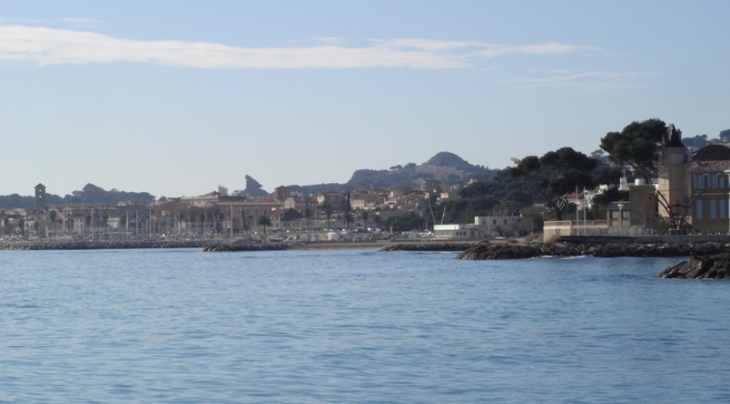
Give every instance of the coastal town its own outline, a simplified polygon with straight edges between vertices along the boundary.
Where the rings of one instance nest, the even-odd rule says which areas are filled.
[[[249,238],[271,242],[292,241],[304,242],[317,241],[366,241],[390,239],[396,235],[391,226],[384,226],[391,218],[416,217],[416,227],[398,233],[398,237],[409,239],[473,239],[489,235],[493,238],[514,233],[520,217],[518,213],[475,217],[473,224],[445,224],[429,230],[425,216],[434,212],[430,205],[459,198],[458,191],[463,187],[456,185],[445,188],[439,180],[452,176],[464,177],[464,172],[451,167],[443,167],[424,164],[421,169],[430,171],[429,177],[436,180],[422,181],[420,190],[401,186],[384,189],[372,186],[365,190],[334,192],[314,192],[306,196],[280,185],[270,194],[259,195],[246,191],[231,192],[222,185],[206,195],[158,198],[148,203],[121,200],[118,204],[93,203],[48,203],[46,195],[46,185],[38,183],[34,190],[34,207],[30,209],[17,208],[5,209],[0,212],[0,227],[4,240],[33,239],[123,240],[162,239],[226,239]]]
[[[226,240],[245,239],[271,243],[304,243],[320,241],[428,240],[443,241],[524,238],[528,241],[550,241],[562,237],[648,237],[728,234],[730,230],[730,177],[730,147],[721,141],[730,135],[725,130],[718,139],[707,141],[700,147],[684,145],[680,130],[656,119],[634,124],[648,126],[662,123],[651,160],[640,165],[633,156],[618,157],[619,152],[610,150],[611,133],[602,140],[609,154],[599,165],[600,152],[591,158],[567,148],[558,151],[580,157],[586,166],[575,170],[607,170],[614,174],[582,182],[576,180],[561,188],[576,191],[562,193],[556,188],[542,185],[529,190],[531,176],[547,181],[550,169],[546,162],[550,153],[535,161],[543,161],[543,167],[527,173],[523,168],[532,157],[514,159],[517,167],[503,170],[502,182],[525,177],[526,182],[508,184],[509,188],[519,190],[490,205],[483,204],[497,192],[484,192],[478,197],[469,197],[480,189],[487,189],[500,181],[500,175],[467,163],[454,154],[443,152],[421,165],[394,166],[380,175],[399,175],[401,183],[387,188],[377,187],[373,178],[363,180],[365,187],[344,191],[303,192],[301,187],[277,186],[272,193],[265,192],[253,178],[246,176],[247,189],[231,192],[222,185],[206,195],[152,198],[148,203],[123,199],[114,204],[95,201],[70,203],[49,201],[46,185],[40,183],[35,186],[33,208],[6,208],[0,211],[0,232],[4,241],[37,240],[127,241],[132,240]],[[571,176],[564,163],[560,163],[563,179]],[[403,181],[405,171],[415,176]],[[487,208],[472,209],[480,202]],[[606,177],[616,182],[600,183]],[[684,141],[696,145],[697,138]]]

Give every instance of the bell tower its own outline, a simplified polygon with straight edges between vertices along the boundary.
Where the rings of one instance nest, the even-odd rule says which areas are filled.
[[[689,149],[681,142],[681,131],[675,128],[673,124],[670,124],[666,133],[663,137],[659,153],[658,170],[659,177],[657,187],[659,192],[670,206],[681,205],[687,205],[689,197],[686,185],[685,164],[689,162]],[[670,216],[670,212],[665,209],[659,209],[659,215],[666,217]]]
[[[40,212],[46,210],[47,206],[46,205],[46,187],[41,183],[35,186],[35,208],[36,212]]]

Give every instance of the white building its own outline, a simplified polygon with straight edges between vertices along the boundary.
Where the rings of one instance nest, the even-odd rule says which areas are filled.
[[[474,224],[446,224],[444,225],[434,225],[435,240],[471,239],[479,238],[479,232]]]
[[[481,232],[488,237],[495,237],[504,234],[511,234],[515,232],[517,224],[522,217],[519,215],[494,215],[492,216],[475,216],[475,223],[474,223]]]

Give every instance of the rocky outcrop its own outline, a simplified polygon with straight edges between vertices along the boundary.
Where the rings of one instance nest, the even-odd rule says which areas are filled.
[[[246,188],[242,191],[236,191],[236,193],[239,193],[245,196],[253,197],[257,197],[264,196],[270,194],[264,190],[261,184],[252,177],[248,175],[245,175],[246,184]]]
[[[553,256],[564,257],[589,255],[596,257],[672,257],[696,255],[709,255],[730,252],[730,243],[696,243],[674,244],[646,244],[624,243],[590,244],[570,244],[562,243],[522,245],[514,244],[480,243],[461,253],[457,258],[468,260],[521,259],[545,256]]]
[[[391,244],[383,247],[378,251],[382,252],[405,251],[463,251],[469,248],[474,244],[471,243],[400,243],[396,244]]]
[[[657,276],[661,278],[694,279],[721,279],[730,278],[730,253],[723,253],[710,256],[693,256],[687,261],[682,262],[666,269],[658,274]]]

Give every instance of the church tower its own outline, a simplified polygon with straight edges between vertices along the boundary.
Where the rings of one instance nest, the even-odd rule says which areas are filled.
[[[43,184],[39,183],[39,184],[35,186],[35,208],[36,212],[41,212],[46,210],[46,188]]]
[[[662,138],[658,161],[658,173],[659,177],[657,187],[660,194],[663,195],[669,205],[686,205],[689,201],[689,195],[686,172],[687,168],[686,164],[690,162],[689,149],[681,142],[681,131],[675,128],[673,124],[670,124],[666,133]],[[664,217],[670,216],[668,212],[660,207],[659,214]]]

